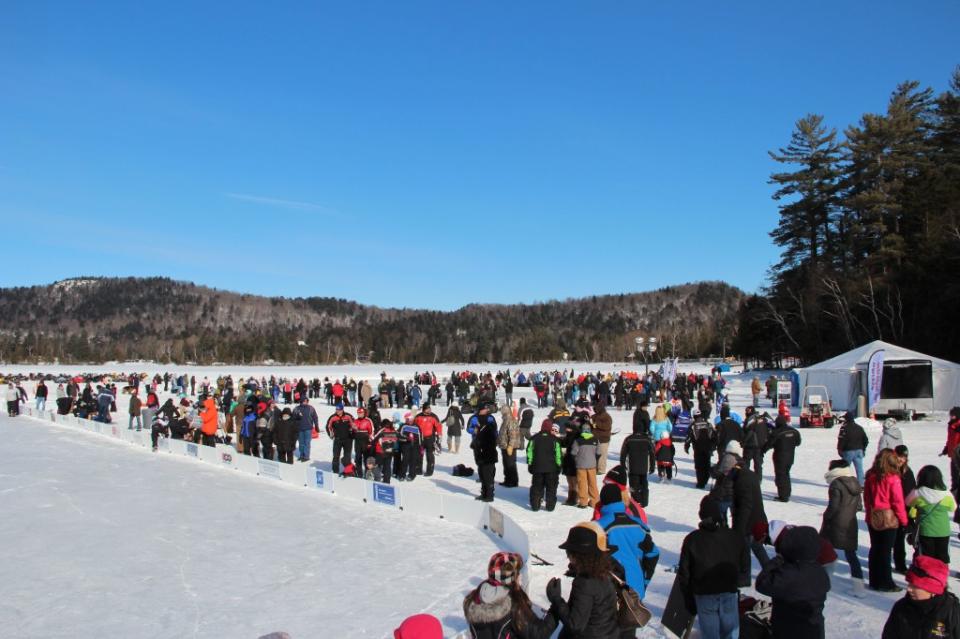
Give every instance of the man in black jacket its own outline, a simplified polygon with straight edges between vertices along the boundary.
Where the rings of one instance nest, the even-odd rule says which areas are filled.
[[[824,568],[816,561],[822,541],[816,530],[808,526],[798,526],[784,530],[779,541],[780,555],[766,563],[756,580],[756,591],[772,597],[771,634],[778,639],[823,639],[825,634],[823,612],[826,595],[830,588],[830,580]]]
[[[852,412],[848,412],[845,417],[845,421],[838,434],[837,447],[839,456],[853,465],[859,482],[862,486],[864,482],[863,460],[869,443],[869,439],[863,428],[855,422]]]
[[[691,444],[694,450],[694,461],[696,476],[696,487],[700,489],[705,488],[708,482],[713,452],[715,448],[716,433],[713,427],[707,420],[703,418],[699,410],[695,409],[693,413],[693,422],[688,430],[684,444],[684,449],[689,455]]]
[[[496,462],[498,458],[497,433],[497,425],[494,417],[489,414],[490,406],[483,403],[471,420],[467,430],[473,430],[473,438],[471,445],[478,468],[478,473],[481,484],[481,493],[476,499],[491,503],[494,499],[494,483],[496,471]]]
[[[743,450],[743,458],[748,466],[752,463],[754,472],[762,479],[762,471],[764,455],[764,448],[767,442],[769,434],[769,428],[766,414],[761,414],[749,405],[745,410],[747,416],[744,423],[742,444]]]
[[[648,422],[645,426],[642,421],[634,420],[634,432],[624,440],[620,453],[621,464],[626,468],[632,497],[644,508],[649,504],[649,492],[647,476],[655,468],[654,445],[650,438]]]
[[[633,428],[632,432],[637,433],[639,428],[648,432],[650,427],[650,417],[648,411],[648,402],[646,399],[642,399],[639,404],[633,415]]]
[[[529,493],[530,504],[532,511],[539,511],[545,492],[546,500],[545,506],[547,511],[553,511],[556,505],[558,481],[562,458],[562,452],[558,437],[559,429],[555,435],[553,422],[546,418],[541,425],[540,431],[531,438],[526,447],[526,452],[528,469],[531,474],[531,485]]]
[[[717,439],[716,441],[718,454],[722,457],[729,442],[734,440],[742,443],[742,432],[741,428],[737,422],[729,417],[729,404],[723,404],[720,410],[720,420],[717,426]]]
[[[795,450],[801,443],[801,436],[799,431],[788,424],[785,417],[779,415],[775,422],[775,427],[771,433],[765,448],[773,450],[773,460],[775,472],[775,481],[778,493],[777,501],[788,502],[791,495],[791,485],[790,470],[794,462]]]
[[[682,544],[677,577],[688,611],[693,614],[699,614],[698,621],[702,635],[710,637],[718,636],[737,636],[739,632],[738,589],[740,567],[745,564],[749,565],[749,557],[746,544],[743,537],[722,525],[725,521],[718,502],[708,495],[701,500],[699,512],[700,521],[699,528],[686,536]]]
[[[522,435],[525,441],[529,441],[535,433],[531,432],[533,427],[534,411],[532,407],[526,404],[526,399],[520,397],[518,411],[519,427]]]
[[[731,508],[732,529],[745,541],[761,565],[765,565],[769,559],[762,542],[767,536],[768,522],[763,503],[762,494],[758,477],[741,462],[730,472],[733,483],[733,502]],[[742,567],[741,578],[741,585],[750,585],[750,564],[748,560]]]

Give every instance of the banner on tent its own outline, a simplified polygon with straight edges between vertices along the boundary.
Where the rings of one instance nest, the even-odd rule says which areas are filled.
[[[867,372],[868,398],[868,411],[872,413],[880,400],[882,384],[884,357],[885,351],[881,349],[876,351],[872,354],[868,363]]]

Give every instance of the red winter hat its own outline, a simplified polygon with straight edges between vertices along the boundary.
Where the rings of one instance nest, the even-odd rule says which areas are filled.
[[[937,558],[921,555],[914,558],[913,563],[906,574],[906,581],[916,587],[936,595],[940,595],[944,593],[949,572],[948,566]]]
[[[540,431],[546,433],[550,433],[553,427],[553,422],[549,419],[545,419],[541,425]]]
[[[437,618],[428,614],[419,614],[406,618],[394,632],[394,639],[443,639],[442,626]]]

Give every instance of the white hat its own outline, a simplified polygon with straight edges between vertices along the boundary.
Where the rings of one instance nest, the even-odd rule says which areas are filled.
[[[732,440],[726,445],[725,452],[735,453],[736,454],[742,456],[743,450],[741,444],[736,440]]]

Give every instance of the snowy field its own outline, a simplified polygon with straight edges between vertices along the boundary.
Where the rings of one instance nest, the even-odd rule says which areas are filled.
[[[406,614],[426,609],[442,619],[450,633],[458,629],[461,596],[483,575],[492,544],[482,533],[443,522],[429,522],[372,514],[367,506],[335,503],[336,497],[318,498],[187,464],[153,464],[151,458],[90,437],[23,419],[0,422],[4,460],[9,460],[0,493],[6,517],[0,527],[0,556],[6,566],[19,564],[14,581],[0,584],[0,621],[17,636],[61,636],[68,628],[109,629],[126,636],[145,636],[224,635],[256,637],[261,630],[288,629],[295,639],[310,637],[381,636]],[[657,620],[665,605],[683,537],[696,526],[698,504],[704,493],[695,489],[692,460],[678,447],[678,476],[670,486],[652,482],[648,515],[662,558],[645,600]],[[768,518],[819,527],[828,492],[822,476],[836,453],[837,430],[805,430],[793,472],[793,498],[789,504],[775,502],[772,461],[766,458],[763,488]],[[526,529],[532,551],[556,565],[531,567],[529,591],[534,602],[546,607],[545,584],[565,571],[565,554],[557,548],[569,527],[585,518],[585,511],[560,506],[554,513],[529,511],[527,504],[529,480],[520,454],[520,488],[496,488],[496,505]],[[826,609],[828,637],[877,637],[897,595],[870,593],[862,600],[850,597],[846,565],[840,561]],[[399,379],[428,368],[443,377],[465,365],[446,364],[425,366],[269,367],[178,367],[169,371],[211,377],[224,374],[378,378],[381,370]],[[936,464],[949,477],[947,459],[938,455],[945,440],[945,414],[901,426],[915,472],[924,464]],[[449,470],[458,463],[476,466],[465,444],[458,455],[443,451],[434,477],[416,479],[414,486],[444,493],[478,494],[476,479],[452,477]],[[754,373],[727,375],[733,409],[741,412],[749,401],[749,384]],[[631,429],[631,412],[611,410],[615,430],[607,468],[616,463],[620,445]],[[171,575],[155,570],[145,556],[160,552],[174,568]],[[313,456],[329,469],[330,441],[316,440]],[[95,367],[101,371],[163,370],[156,366],[121,364]],[[623,364],[571,364],[578,371],[617,371]],[[865,572],[869,537],[861,521],[860,556]],[[652,638],[664,636],[655,620],[637,636]],[[877,425],[868,428],[871,458],[880,433]],[[565,368],[559,363],[521,366],[524,371]],[[263,592],[276,593],[277,603],[269,607],[258,603]],[[90,371],[91,367],[50,367],[49,372]],[[22,461],[23,450],[33,447],[41,460]],[[176,548],[171,542],[189,537],[199,543]],[[315,400],[322,421],[333,409]],[[531,389],[515,389],[514,397],[533,397]],[[681,371],[707,372],[705,367],[681,365]],[[958,557],[958,541],[953,538],[950,553]],[[472,366],[478,372],[497,369],[493,366]],[[8,372],[35,370],[28,367],[8,367]],[[343,620],[350,620],[351,632],[344,632]],[[548,412],[540,409],[535,424]],[[560,500],[566,492],[561,478]]]

